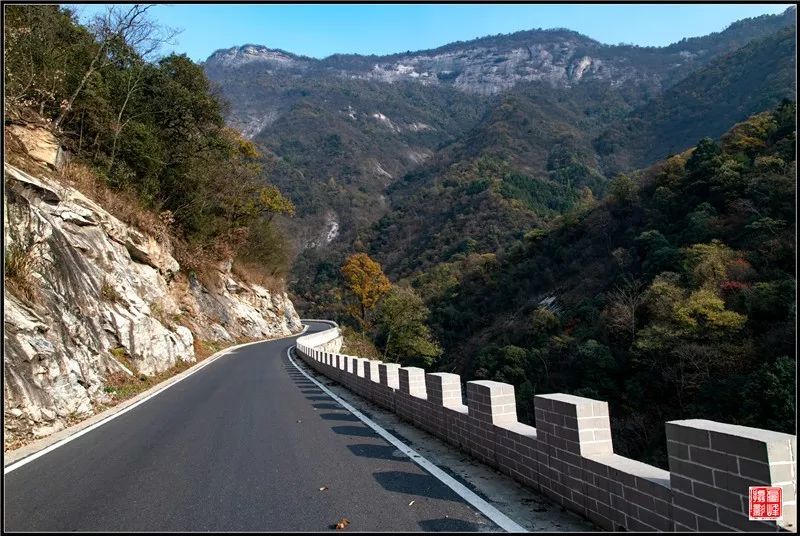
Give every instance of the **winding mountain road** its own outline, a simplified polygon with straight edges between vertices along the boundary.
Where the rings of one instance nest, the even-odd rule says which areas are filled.
[[[302,374],[286,357],[296,337],[244,346],[219,359],[128,412],[4,475],[5,531],[327,531],[342,517],[348,518],[350,531],[492,531],[500,529],[446,486],[373,431]],[[309,322],[309,333],[328,328],[325,324]]]

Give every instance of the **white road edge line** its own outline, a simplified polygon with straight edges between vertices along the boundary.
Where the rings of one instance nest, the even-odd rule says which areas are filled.
[[[233,346],[225,349],[216,354],[209,357],[199,366],[188,374],[177,380],[152,393],[146,397],[118,412],[113,414],[102,420],[75,433],[4,468],[4,475],[8,474],[13,471],[64,445],[93,430],[115,419],[137,407],[201,370],[231,352],[244,347],[265,342],[270,342],[270,340],[265,341],[256,341]],[[289,338],[299,336],[307,331],[308,326],[304,324],[304,329],[299,333],[284,338]]]
[[[413,461],[452,490],[468,503],[501,528],[507,532],[529,532],[449,475],[370,419],[349,404],[306,373],[292,358],[291,353],[292,348],[287,349],[287,357],[294,367],[343,407],[354,415],[371,428],[383,438],[406,455]]]

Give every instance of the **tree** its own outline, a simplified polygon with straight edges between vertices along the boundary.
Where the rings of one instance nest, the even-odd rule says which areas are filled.
[[[74,65],[93,44],[91,36],[73,21],[71,12],[56,5],[10,5],[4,7],[4,75],[5,95],[8,103],[35,106],[42,116],[51,111],[68,92],[70,79],[68,75]]]
[[[142,86],[143,75],[146,65],[143,60],[134,53],[129,60],[130,64],[129,68],[124,70],[125,75],[124,96],[121,103],[115,120],[112,125],[113,140],[111,152],[107,169],[110,174],[113,167],[120,135],[122,131],[135,116],[131,116],[123,121],[124,114],[131,100]]]
[[[726,309],[724,301],[717,293],[708,288],[701,288],[691,293],[684,303],[677,307],[675,311],[675,317],[681,327],[706,336],[710,336],[720,333],[727,333],[740,329],[744,324],[747,318],[743,315]]]
[[[493,380],[516,385],[520,385],[526,381],[526,368],[528,361],[528,354],[525,349],[512,345],[500,346],[493,343],[480,350],[473,364],[476,378]]]
[[[703,138],[698,143],[696,147],[687,161],[685,167],[694,180],[706,180],[711,177],[719,166],[720,156],[722,151],[719,145],[710,138]]]
[[[796,420],[796,360],[787,356],[779,356],[770,367],[765,367],[757,374],[751,375],[743,388],[737,383],[736,401],[744,406],[745,425],[752,426],[790,433],[794,433],[794,424]]]
[[[614,330],[623,332],[630,336],[631,341],[635,340],[638,314],[640,308],[645,300],[644,284],[637,280],[628,280],[608,294],[609,304],[606,310],[609,326]]]
[[[115,120],[112,125],[113,141],[108,171],[113,167],[118,140],[123,129],[135,118],[147,113],[146,109],[135,110],[124,120],[125,114],[135,97],[145,86],[145,74],[161,45],[172,41],[178,31],[173,29],[159,26],[146,18],[143,13],[151,6],[146,6],[139,20],[131,23],[130,29],[122,33],[121,39],[113,39],[108,48],[109,57],[116,67],[115,71],[121,74],[125,82],[116,84],[118,91],[117,101],[121,101]],[[103,20],[95,25],[100,28],[121,24],[124,18],[121,14],[115,14],[111,7]],[[99,30],[104,34],[108,30]],[[131,16],[136,16],[135,11]]]
[[[94,19],[89,28],[79,24],[70,10],[50,5],[18,5],[5,9],[4,52],[7,105],[20,117],[28,116],[24,108],[36,108],[45,119],[56,119],[62,143],[69,147],[76,160],[91,167],[100,185],[134,194],[145,211],[168,213],[182,267],[192,269],[226,258],[235,258],[256,276],[286,273],[290,254],[283,237],[269,225],[274,214],[293,214],[293,204],[267,183],[260,156],[254,144],[224,125],[223,105],[216,97],[202,68],[184,55],[157,56],[161,45],[170,40],[174,32],[147,19],[149,5],[112,6]],[[135,216],[131,223],[151,225]]]
[[[667,238],[659,231],[654,229],[650,229],[641,233],[634,241],[642,259],[642,266],[644,271],[649,274],[655,274],[671,270],[678,264],[679,256],[679,249],[672,246]]]
[[[128,50],[138,53],[139,57],[146,58],[170,38],[162,35],[158,26],[146,17],[146,12],[153,6],[149,5],[136,4],[128,6],[112,5],[102,14],[96,16],[90,26],[97,41],[96,50],[77,85],[69,97],[62,102],[60,114],[54,122],[54,128],[58,128],[72,109],[75,101],[89,80],[94,74],[112,63],[115,59],[114,49]]]
[[[728,276],[728,265],[735,260],[742,257],[741,253],[737,252],[718,240],[713,240],[709,243],[701,244],[695,244],[684,250],[685,259],[684,266],[696,286],[716,290]]]
[[[397,286],[393,286],[381,304],[377,321],[379,330],[385,339],[384,350],[384,358],[407,365],[416,365],[424,367],[430,367],[443,351],[433,339],[426,322],[430,312],[420,297],[410,288]]]
[[[617,364],[609,348],[593,339],[590,339],[578,345],[575,351],[573,365],[575,369],[575,373],[578,378],[577,384],[582,386],[576,394],[587,397],[603,399],[611,394],[616,387],[614,375]]]
[[[777,125],[774,114],[770,112],[763,112],[749,118],[745,121],[736,125],[728,132],[724,135],[722,140],[726,147],[726,150],[732,153],[741,152],[749,156],[753,156],[764,149],[767,141],[771,134],[777,129]]]
[[[637,184],[631,177],[625,174],[618,174],[611,182],[609,185],[609,191],[616,201],[620,204],[624,206],[630,205],[636,201],[638,197],[637,189],[638,190]]]
[[[658,185],[673,190],[680,187],[685,178],[685,171],[686,159],[679,155],[674,155],[665,160],[657,169],[656,181]]]
[[[259,194],[259,199],[261,204],[262,210],[268,214],[267,221],[271,221],[275,214],[282,214],[292,216],[295,212],[295,206],[290,200],[283,196],[279,189],[271,184],[262,188]]]
[[[383,272],[380,265],[364,253],[358,253],[348,257],[342,266],[341,271],[348,287],[358,300],[360,305],[360,321],[366,325],[366,311],[373,309],[380,299],[388,293],[391,288],[391,284]]]

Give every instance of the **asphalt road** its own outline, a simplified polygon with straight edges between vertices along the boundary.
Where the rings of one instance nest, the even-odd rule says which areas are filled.
[[[419,467],[317,388],[290,364],[285,353],[296,341],[292,338],[246,346],[216,361],[125,414],[15,470],[4,476],[4,527],[5,531],[328,531],[343,516],[351,522],[346,531],[449,531],[498,530],[493,524],[442,483]],[[309,333],[328,328],[323,324],[310,323]]]

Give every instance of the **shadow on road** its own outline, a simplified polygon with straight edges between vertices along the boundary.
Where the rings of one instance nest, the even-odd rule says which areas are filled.
[[[376,438],[379,437],[374,431],[369,428],[365,426],[334,426],[330,429],[336,433],[342,435],[346,435],[364,437],[372,437]]]
[[[297,370],[295,367],[286,361],[284,367],[289,377],[299,389],[302,394],[309,400],[331,401],[330,397],[323,394],[323,391],[313,382]],[[322,409],[338,409],[339,405],[335,407],[325,408],[319,408]]]
[[[305,380],[300,377],[301,378],[291,378],[295,384],[299,386],[300,387],[316,387],[316,386],[313,382],[306,380]]]
[[[325,420],[336,420],[354,422],[360,422],[357,417],[349,413],[323,413],[318,415]]]
[[[315,401],[328,401],[332,400],[332,398],[326,395],[316,396],[312,396],[310,395],[305,397],[309,400]]]
[[[316,403],[312,404],[312,406],[317,409],[332,409],[337,410],[343,408],[337,403]]]
[[[352,444],[347,446],[355,455],[368,458],[398,461],[412,461],[392,445],[379,445],[366,443],[364,444]]]
[[[400,471],[387,471],[383,472],[372,473],[374,477],[382,487],[388,491],[407,494],[415,496],[423,496],[435,499],[446,500],[457,502],[463,502],[453,491],[442,485],[440,481],[428,474],[423,474]]]

